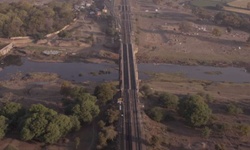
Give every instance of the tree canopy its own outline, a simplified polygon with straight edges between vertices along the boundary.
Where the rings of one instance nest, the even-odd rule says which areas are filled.
[[[59,114],[53,110],[46,107],[40,104],[36,104],[31,106],[27,113],[24,117],[23,121],[21,123],[21,139],[26,141],[34,139],[47,143],[54,143],[59,140],[62,136],[64,136],[74,128],[75,128],[71,118],[65,115],[61,114]]]
[[[198,95],[190,95],[192,96],[187,96],[185,99],[181,100],[180,99],[179,110],[180,115],[184,117],[188,123],[189,123],[194,126],[198,126],[205,125],[209,119],[212,113],[211,109],[209,107],[204,101],[202,97]]]
[[[179,103],[179,99],[176,95],[164,92],[165,93],[161,93],[159,97],[159,99],[163,106],[166,108],[176,109],[177,108]]]
[[[71,106],[70,110],[70,114],[77,117],[78,118],[80,122],[85,123],[89,123],[99,114],[100,110],[98,106],[98,105],[94,104],[96,103],[96,97],[91,95],[88,93],[82,93],[82,94],[78,96],[78,97],[75,101],[75,103]]]
[[[2,115],[9,119],[10,124],[12,125],[16,124],[19,118],[25,114],[25,109],[23,108],[21,104],[13,102],[12,102],[5,104],[0,110],[0,115]]]
[[[113,84],[109,83],[105,83],[98,85],[95,89],[94,94],[97,98],[102,104],[106,104],[108,101],[112,100],[113,97],[115,93],[115,86]]]
[[[33,5],[25,1],[21,1],[16,3],[0,3],[0,37],[4,37],[7,38],[15,36],[26,36],[28,35],[37,38],[41,38],[48,33],[56,31],[60,29],[64,26],[72,21],[75,16],[72,5],[71,3],[61,2],[57,2],[59,1],[49,3],[46,5],[39,6]]]
[[[162,121],[165,117],[165,113],[163,109],[160,107],[155,107],[151,108],[148,112],[148,116],[149,114],[150,118],[158,122]]]

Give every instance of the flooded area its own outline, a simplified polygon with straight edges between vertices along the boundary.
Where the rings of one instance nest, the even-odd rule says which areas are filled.
[[[115,64],[107,64],[103,63],[99,64],[92,63],[74,62],[66,62],[68,63],[59,62],[61,63],[36,62],[23,58],[13,56],[10,58],[1,60],[0,71],[0,80],[4,80],[10,78],[12,74],[19,73],[27,74],[33,72],[46,72],[55,73],[59,75],[62,79],[79,82],[92,81],[98,82],[118,80],[118,73],[119,67]],[[165,64],[138,64],[139,76],[140,79],[144,79],[148,78],[150,73],[177,73],[182,74],[191,79],[202,80],[218,81],[225,82],[232,82],[239,83],[250,82],[250,74],[244,68],[226,67],[219,67],[197,66],[188,66]]]

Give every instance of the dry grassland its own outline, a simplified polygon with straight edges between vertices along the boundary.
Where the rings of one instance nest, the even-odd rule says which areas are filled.
[[[241,8],[236,8],[225,6],[224,5],[223,9],[229,11],[239,13],[250,15],[250,10],[240,9]]]
[[[228,5],[234,7],[247,8],[247,3],[250,2],[249,0],[234,0],[236,1],[229,2]]]

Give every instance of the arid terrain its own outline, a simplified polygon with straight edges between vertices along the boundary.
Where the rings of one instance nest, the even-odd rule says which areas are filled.
[[[139,51],[138,50],[137,58],[139,62],[147,62],[156,63],[163,62],[179,64],[204,65],[210,65],[221,66],[226,65],[249,64],[250,47],[246,43],[247,38],[249,37],[249,33],[242,31],[236,29],[229,33],[227,32],[226,27],[215,25],[212,21],[205,19],[200,19],[190,12],[192,11],[187,6],[187,1],[180,0],[173,2],[165,1],[157,5],[152,1],[147,1],[139,1],[138,8],[134,8],[136,13],[135,24],[135,38],[137,42]],[[182,31],[179,25],[186,22],[189,22],[193,27],[193,29],[189,31]],[[216,36],[211,32],[216,28],[221,31],[221,36]],[[211,13],[213,13],[212,9]]]
[[[133,20],[133,38],[136,48],[136,56],[138,63],[163,63],[191,65],[220,66],[225,67],[229,66],[244,67],[249,71],[250,65],[250,44],[246,42],[249,37],[249,32],[238,29],[233,29],[229,33],[227,27],[218,25],[208,19],[202,19],[192,13],[191,0],[139,0],[132,4]],[[170,111],[171,119],[167,119],[160,122],[153,121],[145,112],[150,108],[159,104],[153,99],[147,98],[142,94],[140,94],[141,100],[144,106],[143,119],[143,132],[146,143],[148,149],[157,150],[199,150],[203,149],[210,150],[246,150],[250,149],[250,144],[249,140],[250,132],[250,102],[249,83],[235,83],[204,81],[188,79],[185,75],[178,74],[160,73],[150,74],[151,79],[140,81],[140,85],[149,85],[153,91],[160,92],[167,92],[182,97],[183,95],[194,94],[208,95],[212,98],[206,101],[213,113],[207,125],[211,132],[207,138],[202,135],[204,126],[197,128],[191,127],[180,117],[176,111]],[[67,36],[63,37],[56,35],[35,42],[31,39],[0,39],[0,46],[13,41],[15,46],[10,53],[11,54],[29,58],[34,61],[45,62],[68,62],[117,63],[119,58],[119,52],[117,46],[111,43],[112,39],[106,33],[107,29],[110,25],[105,19],[90,15],[88,11],[79,15],[77,19],[66,28]],[[33,104],[41,103],[60,112],[63,112],[63,106],[61,100],[63,96],[60,93],[60,87],[64,80],[57,75],[52,73],[42,73],[23,74],[14,74],[11,79],[0,81],[0,98],[1,102],[5,102],[12,101],[20,103],[27,107]],[[78,150],[94,149],[97,139],[97,134],[95,129],[95,125],[87,125],[75,134],[71,134],[58,142],[58,144],[47,146],[46,149],[55,150],[69,150],[74,149],[75,144],[73,139],[77,136],[81,137],[81,142]],[[0,150],[4,149],[9,143],[21,150],[26,150],[43,149],[44,145],[38,142],[22,142],[14,133],[0,141]],[[238,0],[227,4],[222,10],[237,12],[247,15],[250,11],[245,9],[246,0]],[[231,103],[239,107],[243,113],[235,114],[228,114],[226,106]],[[160,142],[155,146],[150,145],[150,137],[157,136]],[[96,83],[78,83],[92,91]],[[210,9],[210,5],[203,8],[213,15],[219,10]],[[39,5],[50,1],[42,1],[40,0],[35,3]],[[179,27],[182,25],[190,27],[187,30]],[[207,4],[202,2],[207,0],[204,0],[196,5]],[[214,0],[212,5],[214,6],[218,1]],[[119,2],[115,1],[115,5],[119,5]],[[110,4],[109,0],[103,2]],[[7,2],[7,0],[1,0],[1,2]],[[218,32],[214,33],[215,28]]]

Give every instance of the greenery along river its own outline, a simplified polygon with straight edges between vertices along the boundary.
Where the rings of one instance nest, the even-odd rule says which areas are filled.
[[[39,62],[34,62],[24,58],[17,57],[13,57],[12,61],[2,60],[0,66],[0,80],[10,79],[11,75],[20,72],[25,74],[32,72],[46,72],[55,73],[59,75],[63,79],[79,82],[92,81],[98,82],[107,81],[118,80],[118,73],[119,67],[115,64],[107,64],[103,63],[99,64],[78,62],[57,63]],[[199,80],[219,81],[226,82],[232,82],[239,83],[250,82],[250,74],[244,68],[226,67],[220,67],[198,66],[184,66],[180,65],[160,64],[138,64],[139,78],[143,80],[149,77],[153,73],[175,73],[182,74],[189,78]]]

